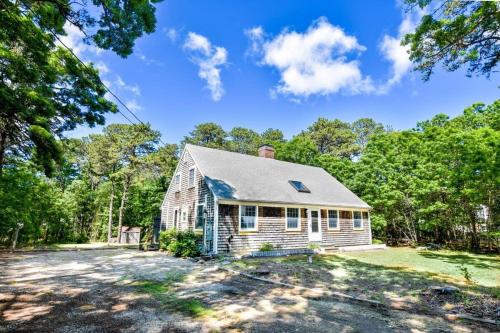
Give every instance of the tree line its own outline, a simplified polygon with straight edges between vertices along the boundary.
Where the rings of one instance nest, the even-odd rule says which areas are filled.
[[[466,109],[462,115],[452,119],[442,114],[416,125],[415,130],[393,131],[370,119],[361,119],[352,123],[322,118],[287,141],[279,128],[258,133],[242,126],[226,131],[215,123],[199,124],[180,144],[158,145],[159,134],[148,125],[110,124],[102,133],[79,139],[64,139],[64,133],[82,125],[91,127],[104,124],[106,113],[120,112],[118,107],[106,98],[107,88],[102,82],[97,69],[92,63],[84,63],[59,41],[69,23],[85,36],[83,42],[127,58],[132,53],[136,39],[155,30],[157,0],[126,2],[118,0],[93,0],[92,5],[64,0],[0,0],[0,243],[9,243],[18,238],[23,243],[106,240],[115,235],[118,224],[150,226],[169,182],[181,148],[187,142],[254,155],[260,143],[274,144],[277,159],[320,166],[342,181],[373,206],[372,222],[375,236],[391,242],[409,241],[466,242],[472,248],[478,248],[483,234],[495,236],[498,231],[498,101],[490,105],[476,104]],[[425,81],[429,80],[439,63],[449,72],[466,67],[468,75],[489,76],[495,72],[500,55],[498,11],[500,4],[493,2],[469,2],[406,0],[404,5],[409,12],[420,6],[424,14],[415,31],[404,36],[402,44],[408,46],[410,58]],[[483,220],[477,213],[482,208],[489,208],[489,219]]]
[[[44,173],[44,165],[13,155],[7,157],[0,180],[0,233],[3,243],[12,242],[17,232],[20,242],[33,243],[104,241],[119,237],[118,231],[122,225],[143,227],[149,237],[153,220],[157,215],[183,146],[188,143],[247,154],[256,155],[259,145],[272,144],[275,148],[277,159],[321,167],[338,179],[373,207],[371,218],[374,237],[392,244],[405,242],[418,243],[427,242],[457,244],[479,250],[481,237],[498,238],[499,188],[500,164],[498,154],[500,143],[500,100],[490,105],[475,104],[453,119],[441,113],[429,120],[417,123],[414,129],[399,131],[393,130],[369,118],[365,118],[349,123],[336,119],[321,118],[290,139],[286,139],[281,130],[271,128],[259,133],[248,128],[236,127],[228,131],[214,123],[199,124],[178,144],[159,145],[160,134],[148,125],[110,124],[102,132],[80,139],[65,139],[60,141],[63,162],[56,167],[49,177]],[[489,216],[485,219],[480,213],[486,208]]]

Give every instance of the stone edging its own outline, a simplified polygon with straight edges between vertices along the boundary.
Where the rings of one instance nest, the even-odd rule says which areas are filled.
[[[363,304],[379,308],[383,308],[395,310],[411,312],[411,309],[404,306],[395,306],[377,301],[357,297],[334,291],[328,291],[328,296],[332,296],[340,299]],[[224,267],[217,267],[232,274],[244,276],[244,277],[259,281],[278,285],[289,288],[293,288],[306,291],[315,292],[323,292],[325,291],[317,288],[311,288],[289,284],[289,283],[280,282],[269,279],[259,277],[243,272]],[[474,317],[464,314],[446,314],[438,313],[447,320],[455,320],[460,319],[472,322],[496,326],[500,325],[499,321]],[[308,298],[316,298],[313,296],[304,296]]]

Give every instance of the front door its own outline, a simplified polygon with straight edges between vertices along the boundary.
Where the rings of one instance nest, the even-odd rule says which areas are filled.
[[[308,217],[308,229],[309,241],[316,242],[320,242],[321,240],[321,226],[320,219],[321,221],[320,212],[321,211],[317,210],[309,209],[308,212],[309,212]]]

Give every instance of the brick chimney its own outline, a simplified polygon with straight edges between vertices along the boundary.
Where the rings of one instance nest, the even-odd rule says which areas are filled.
[[[265,144],[261,146],[260,145],[258,152],[258,156],[260,157],[274,159],[274,149],[272,145]]]

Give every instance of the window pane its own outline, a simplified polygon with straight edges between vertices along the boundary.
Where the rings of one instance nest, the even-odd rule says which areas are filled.
[[[189,172],[189,186],[194,186],[195,169],[190,169]]]
[[[319,216],[318,211],[311,211],[311,232],[319,232]]]
[[[287,228],[292,229],[298,229],[299,227],[299,209],[297,208],[287,208]]]
[[[199,204],[197,211],[197,217],[196,222],[195,229],[203,229],[204,219],[204,206],[200,205]]]
[[[301,192],[305,192],[310,193],[310,190],[300,181],[290,180],[289,182],[297,191]]]
[[[354,228],[362,228],[362,221],[361,216],[362,218],[362,213],[359,211],[355,211],[353,212],[354,222]]]
[[[256,207],[254,206],[241,206],[241,222],[240,220],[241,229],[254,229],[255,227],[256,215]]]
[[[328,213],[328,218],[329,228],[337,228],[338,226],[338,212],[335,210],[329,210]]]

